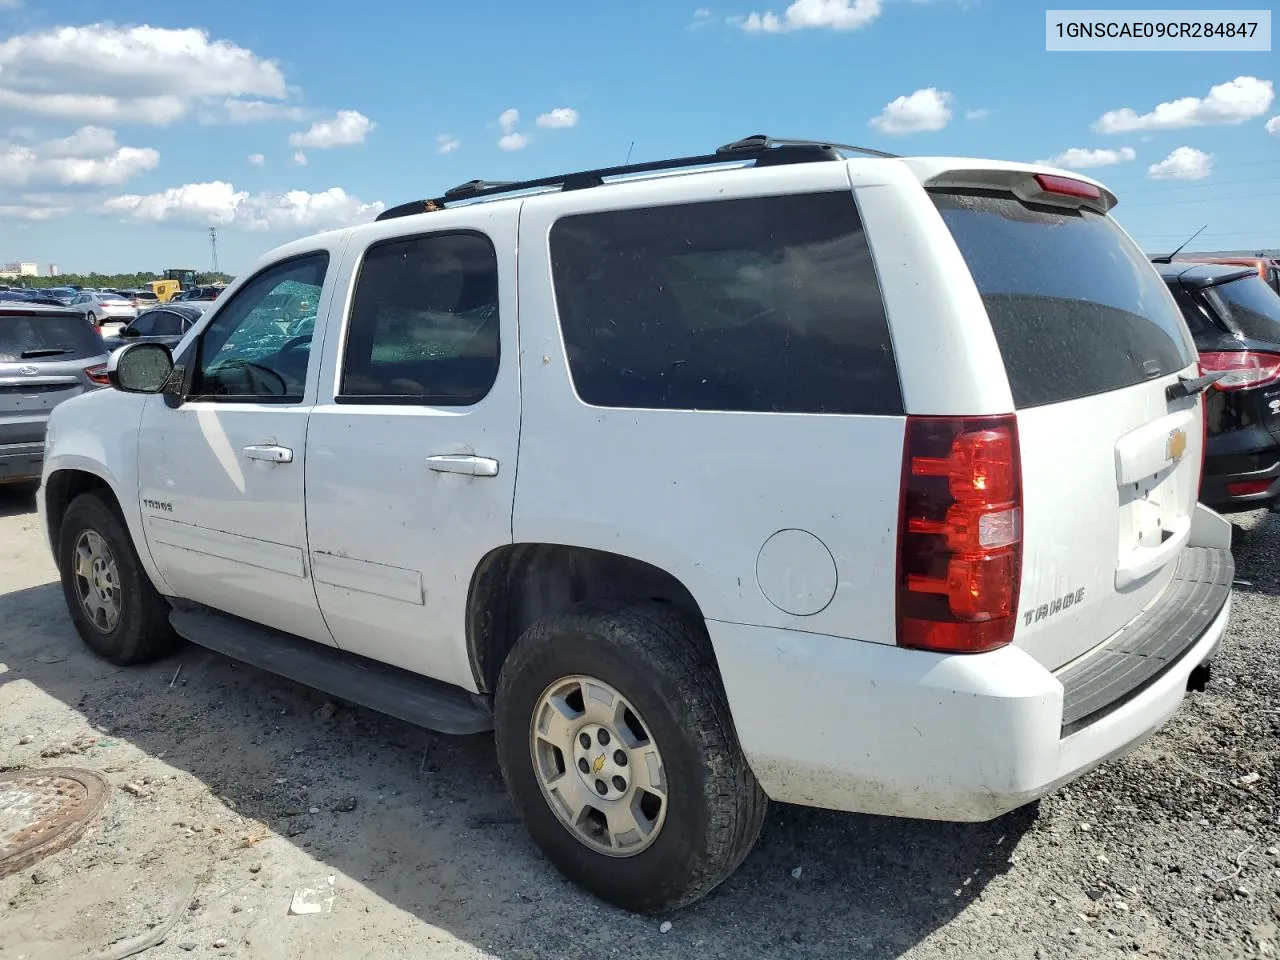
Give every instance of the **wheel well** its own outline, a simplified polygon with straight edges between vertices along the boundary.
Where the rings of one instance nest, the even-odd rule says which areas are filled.
[[[504,660],[520,635],[534,622],[585,602],[658,600],[669,603],[700,626],[705,622],[696,600],[684,585],[667,571],[630,557],[592,549],[551,544],[518,544],[496,549],[483,559],[472,577],[468,606],[468,647],[473,672],[481,692],[493,692]]]
[[[109,484],[99,476],[76,470],[60,470],[51,474],[45,483],[45,516],[48,538],[55,557],[55,562],[59,562],[57,545],[62,521],[68,506],[81,494],[100,491],[110,506],[120,514],[119,504]]]

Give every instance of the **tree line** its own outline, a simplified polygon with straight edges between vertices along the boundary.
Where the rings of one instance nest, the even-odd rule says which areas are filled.
[[[119,274],[62,274],[51,276],[30,276],[7,278],[0,277],[0,283],[15,287],[23,287],[31,289],[44,289],[70,286],[117,289],[141,289],[152,281],[163,279],[162,275],[154,272],[139,272]],[[197,274],[197,285],[231,282],[231,274],[205,272]]]

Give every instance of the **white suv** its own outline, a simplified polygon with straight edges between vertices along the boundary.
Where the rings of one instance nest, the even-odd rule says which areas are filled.
[[[1229,617],[1230,525],[1197,503],[1206,379],[1174,300],[1140,250],[1106,214],[1116,198],[1092,179],[1020,163],[850,154],[852,148],[753,137],[711,155],[504,185],[479,183],[275,250],[227,291],[175,349],[143,342],[113,354],[110,389],[59,405],[50,426],[40,502],[74,624],[91,649],[118,664],[164,655],[178,636],[431,729],[460,734],[494,730],[503,774],[526,827],[558,869],[603,899],[640,911],[689,904],[732,874],[759,835],[767,800],[916,818],[987,820],[1035,798],[1150,735],[1204,679]]]

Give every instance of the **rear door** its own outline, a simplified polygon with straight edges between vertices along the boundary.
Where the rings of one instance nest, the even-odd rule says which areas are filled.
[[[1168,399],[1166,389],[1183,375],[1196,375],[1194,344],[1171,294],[1143,253],[1107,215],[1057,196],[1022,200],[1010,190],[956,188],[931,191],[932,199],[956,242],[980,294],[1000,351],[1018,419],[1024,485],[1024,555],[1016,643],[1053,670],[1087,651],[1143,612],[1170,582],[1189,534],[1199,481],[1202,415],[1198,398]]]

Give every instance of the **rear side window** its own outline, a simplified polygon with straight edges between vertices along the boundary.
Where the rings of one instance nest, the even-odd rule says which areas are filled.
[[[71,360],[93,357],[105,353],[100,338],[79,314],[73,317],[41,315],[25,316],[0,315],[0,361],[37,360]]]
[[[964,191],[933,193],[933,199],[961,251],[984,302],[1003,359],[1015,406],[1023,408],[1065,401],[1123,388],[1181,370],[1191,362],[1193,348],[1178,308],[1152,265],[1108,217],[1089,211],[1027,205],[1011,195]]]
[[[1259,276],[1249,276],[1208,288],[1205,293],[1224,320],[1247,338],[1263,340],[1280,343],[1280,296]]]
[[[870,254],[851,192],[839,192],[728,200],[573,215],[557,221],[550,232],[550,247],[557,305],[572,378],[581,400],[595,406],[732,411],[902,415],[903,405],[886,318]]]
[[[496,380],[499,363],[498,259],[491,240],[482,234],[468,231],[399,238],[373,245],[366,254],[353,295],[338,403],[410,403],[446,406],[467,406],[484,398]]]

